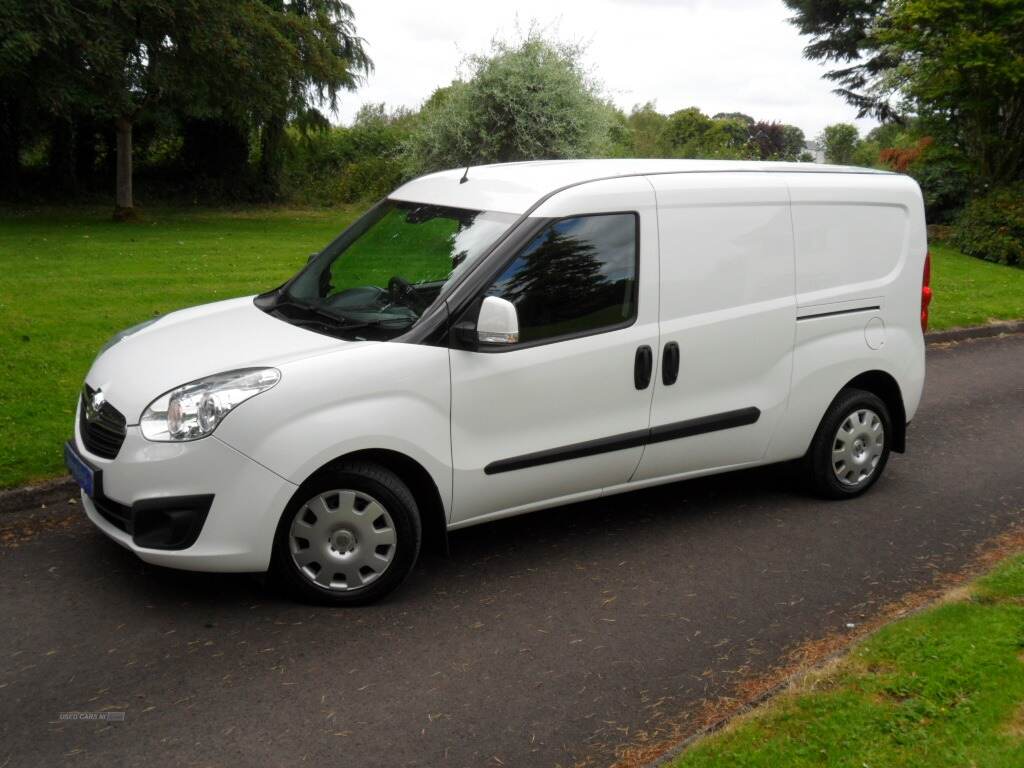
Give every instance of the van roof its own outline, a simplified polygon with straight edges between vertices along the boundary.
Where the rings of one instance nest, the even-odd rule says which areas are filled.
[[[885,171],[856,167],[807,163],[718,160],[669,159],[584,159],[580,160],[547,160],[474,166],[438,172],[417,178],[400,187],[390,197],[398,200],[433,203],[471,209],[493,210],[519,214],[525,212],[544,196],[561,188],[599,179],[629,176],[674,173],[758,172],[868,174],[890,175]],[[467,181],[461,184],[464,174]]]

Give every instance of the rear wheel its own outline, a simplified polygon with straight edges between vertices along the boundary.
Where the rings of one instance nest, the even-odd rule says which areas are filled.
[[[410,572],[418,556],[421,542],[421,526],[416,502],[405,483],[391,471],[374,464],[353,461],[324,469],[301,487],[282,516],[275,539],[272,568],[275,577],[291,594],[305,601],[337,605],[365,604],[381,598],[399,585]]]
[[[892,433],[891,418],[885,403],[873,393],[856,389],[845,389],[835,398],[822,420],[803,463],[805,477],[814,491],[827,498],[839,499],[855,497],[863,493],[876,482],[884,470],[890,454],[889,437]]]

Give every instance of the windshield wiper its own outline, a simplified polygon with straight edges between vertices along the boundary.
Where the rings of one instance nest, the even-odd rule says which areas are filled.
[[[417,318],[413,319],[407,318],[400,318],[398,319],[364,321],[346,321],[341,327],[346,331],[361,330],[371,328],[378,328],[397,329],[409,327],[415,323]]]
[[[274,305],[274,310],[282,307],[295,309],[307,314],[309,314],[336,325],[344,319],[332,313],[326,311],[314,305],[301,303],[291,300],[277,300]]]
[[[297,319],[296,322],[318,326],[333,333],[343,332],[348,333],[365,329],[380,328],[397,329],[406,328],[415,323],[416,318],[379,319],[375,320],[357,320],[327,311],[311,304],[306,304],[290,300],[281,300],[275,303],[274,309],[283,307],[297,310],[309,316]]]
[[[310,305],[306,305],[291,301],[279,301],[270,310],[279,315],[285,320],[306,327],[319,330],[329,335],[342,338],[341,334],[348,332],[348,327],[343,319]],[[295,317],[281,311],[281,308],[288,308],[298,310],[303,316]]]

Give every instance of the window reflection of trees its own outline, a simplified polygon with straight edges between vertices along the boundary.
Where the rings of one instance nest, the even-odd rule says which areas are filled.
[[[552,227],[531,244],[490,291],[516,305],[523,340],[530,340],[560,333],[569,333],[616,323],[626,319],[633,313],[632,296],[635,265],[631,264],[628,273],[614,279],[605,273],[611,263],[610,254],[603,254],[591,239],[573,234],[578,228],[563,222]],[[633,220],[630,216],[628,226],[633,227]]]

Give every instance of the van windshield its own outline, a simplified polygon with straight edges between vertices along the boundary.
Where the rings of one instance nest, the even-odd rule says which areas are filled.
[[[481,256],[516,219],[516,215],[387,200],[372,209],[315,257],[289,284],[260,303],[263,308],[281,319],[346,339],[390,339],[405,333],[437,298],[445,286]]]

